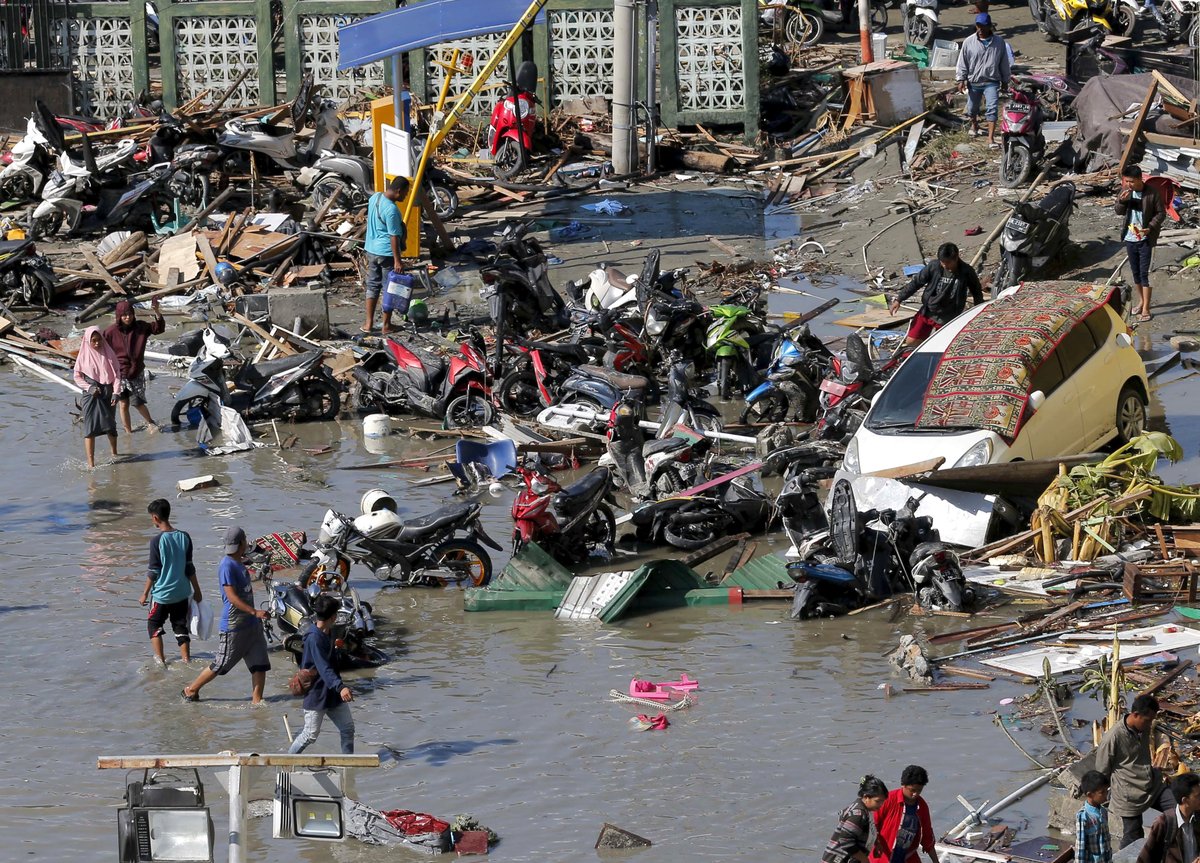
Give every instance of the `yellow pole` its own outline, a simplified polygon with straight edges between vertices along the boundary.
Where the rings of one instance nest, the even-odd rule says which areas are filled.
[[[537,15],[548,0],[532,0],[530,5],[485,65],[478,73],[467,90],[458,97],[450,111],[432,131],[421,154],[403,210],[403,222],[407,224],[428,161],[449,132],[461,119],[474,97],[481,91],[492,74],[523,34],[534,22]]]

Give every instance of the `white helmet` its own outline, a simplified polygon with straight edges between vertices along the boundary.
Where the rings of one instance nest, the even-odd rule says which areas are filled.
[[[394,498],[381,489],[371,489],[362,496],[360,506],[362,514],[367,515],[385,509],[395,513],[399,510]]]

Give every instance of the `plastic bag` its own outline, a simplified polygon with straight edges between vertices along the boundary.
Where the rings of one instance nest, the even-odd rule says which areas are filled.
[[[203,641],[211,638],[214,625],[214,616],[211,606],[204,600],[197,602],[189,599],[189,630],[191,638]]]

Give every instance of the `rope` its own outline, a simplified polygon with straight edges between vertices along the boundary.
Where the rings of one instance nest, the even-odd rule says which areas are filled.
[[[631,696],[618,690],[612,689],[609,694],[610,699],[617,702],[636,705],[642,707],[664,711],[674,711],[688,708],[694,703],[694,699],[686,693],[678,701],[668,702]]]

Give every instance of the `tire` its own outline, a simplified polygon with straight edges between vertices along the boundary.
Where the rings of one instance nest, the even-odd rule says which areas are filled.
[[[1132,8],[1128,5],[1124,3],[1119,2],[1114,12],[1112,19],[1114,30],[1117,34],[1128,37],[1133,37],[1137,24],[1137,18]]]
[[[734,358],[727,356],[718,357],[716,374],[719,399],[725,401],[729,399],[731,394],[733,384],[734,372]]]
[[[904,27],[906,41],[919,47],[928,47],[933,43],[935,30],[933,23],[926,16],[914,14],[905,18]]]
[[[446,408],[445,428],[474,428],[489,425],[494,421],[495,411],[492,405],[482,395],[473,392],[457,397],[450,401]]]
[[[26,268],[21,275],[21,296],[26,305],[48,308],[53,302],[56,290],[56,282],[52,273],[40,268]]]
[[[703,432],[721,432],[724,428],[724,423],[722,418],[718,415],[714,415],[706,413],[697,413],[693,412],[694,422],[694,429]]]
[[[684,550],[693,551],[703,548],[719,536],[723,525],[723,519],[715,518],[705,521],[679,525],[670,519],[664,527],[664,537],[671,546]]]
[[[793,8],[785,26],[785,35],[789,42],[798,44],[804,47],[811,47],[820,43],[823,37],[825,28],[824,19],[818,14],[808,14],[798,9]]]
[[[1033,157],[1028,147],[1023,143],[1013,142],[1005,150],[1001,157],[1000,172],[1000,177],[1002,185],[1007,188],[1014,188],[1026,185],[1032,172],[1033,166]]]
[[[335,176],[327,176],[320,179],[313,185],[310,193],[311,203],[314,210],[319,211],[323,208],[328,200],[340,189],[341,193],[339,200],[342,204],[348,205],[353,203],[347,199],[348,186],[344,181]]]
[[[171,412],[171,426],[178,427],[181,425],[180,418],[194,407],[203,410],[204,405],[207,403],[207,399],[202,397],[196,397],[183,402],[177,401],[174,405]]]
[[[37,240],[44,240],[57,234],[64,224],[66,214],[56,207],[51,213],[45,216],[35,218],[31,216],[30,227],[30,239]]]
[[[1146,429],[1147,407],[1146,402],[1138,389],[1127,384],[1122,389],[1118,398],[1116,413],[1117,443],[1123,445],[1140,435]]]
[[[583,540],[588,552],[594,547],[603,547],[610,556],[615,550],[616,532],[615,517],[611,509],[605,504],[600,504],[587,519],[582,527]]]
[[[784,422],[788,419],[789,401],[785,394],[776,390],[768,392],[761,398],[746,407],[740,416],[739,421],[743,424],[767,424]]]
[[[492,562],[486,550],[475,541],[454,539],[441,544],[432,551],[431,556],[434,566],[448,566],[461,572],[461,577],[455,580],[447,580],[441,577],[435,577],[434,581],[444,587],[454,584],[464,584],[468,586],[481,587],[489,584],[492,573]]]
[[[499,144],[493,162],[493,174],[500,179],[510,179],[521,173],[525,168],[526,154],[515,139],[510,137],[503,139]]]
[[[540,393],[534,372],[528,368],[521,368],[508,373],[499,382],[496,389],[497,397],[501,407],[507,412],[522,417],[534,417],[543,407]]]
[[[428,184],[427,194],[435,214],[443,221],[451,219],[456,215],[459,205],[459,199],[456,192],[449,187],[435,184]]]
[[[3,196],[10,200],[21,201],[32,200],[36,197],[32,179],[25,171],[16,174],[4,183]]]
[[[1021,278],[1024,274],[1025,266],[1008,252],[1002,252],[1001,261],[993,278],[991,289],[993,299],[1002,291],[1019,283]]]
[[[888,6],[882,3],[872,3],[870,10],[870,24],[873,33],[881,33],[885,32],[888,24]]]
[[[323,378],[309,377],[301,380],[297,385],[300,391],[301,402],[294,415],[297,420],[326,421],[334,419],[340,410],[340,394],[336,386]]]
[[[173,173],[168,183],[168,189],[173,196],[178,199],[182,206],[198,210],[204,208],[211,199],[211,181],[207,172],[194,172],[190,170],[180,170]]]

